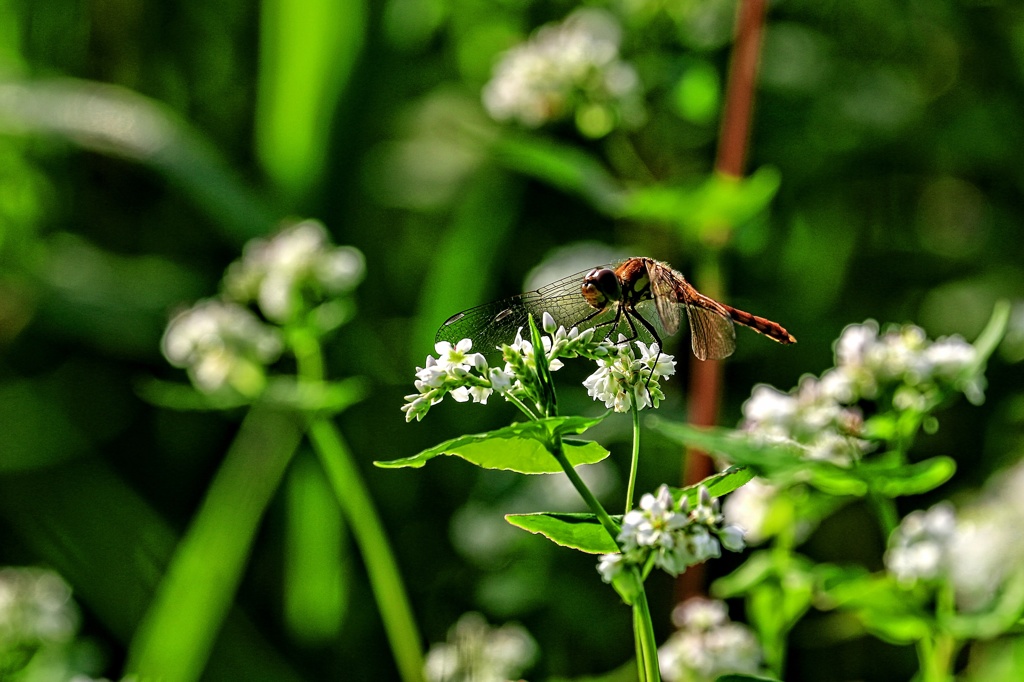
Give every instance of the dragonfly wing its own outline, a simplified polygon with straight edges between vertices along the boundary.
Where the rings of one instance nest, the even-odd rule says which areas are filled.
[[[614,319],[614,307],[601,311],[590,306],[582,295],[581,289],[584,278],[591,268],[564,278],[533,291],[499,301],[475,307],[452,316],[441,326],[436,335],[435,342],[446,341],[454,343],[464,338],[472,338],[474,350],[487,354],[494,353],[501,344],[512,344],[518,330],[527,327],[528,315],[532,313],[538,324],[544,311],[550,313],[558,325],[570,328],[576,325],[582,330],[599,325]]]
[[[665,332],[670,335],[674,334],[678,331],[680,324],[680,315],[678,301],[677,287],[675,273],[668,267],[659,263],[651,263],[647,266],[651,289],[658,315]]]
[[[685,306],[691,330],[691,342],[694,355],[700,360],[715,359],[721,359],[727,357],[735,351],[735,329],[731,319],[725,313],[691,305]]]

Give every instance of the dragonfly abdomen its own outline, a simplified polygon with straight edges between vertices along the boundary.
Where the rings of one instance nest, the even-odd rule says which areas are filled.
[[[782,326],[772,321],[732,307],[724,304],[720,304],[728,313],[730,318],[737,323],[752,329],[778,342],[786,345],[796,343],[796,339]]]

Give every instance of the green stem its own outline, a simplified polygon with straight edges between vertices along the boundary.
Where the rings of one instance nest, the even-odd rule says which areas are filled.
[[[637,670],[638,682],[647,682],[647,680],[644,663],[645,657],[643,652],[644,646],[642,634],[643,628],[640,609],[636,606],[632,607],[633,619],[634,642]]]
[[[361,553],[389,642],[402,678],[406,682],[423,682],[424,660],[419,635],[406,591],[383,525],[351,453],[333,422],[324,417],[312,416],[308,428],[310,438]],[[323,364],[319,344],[311,335],[295,334],[292,340],[301,380],[322,381]]]
[[[868,495],[869,501],[879,522],[883,535],[883,539],[887,541],[891,534],[899,524],[899,517],[894,502],[891,498],[873,492]]]
[[[566,457],[563,451],[561,438],[556,436],[551,452],[561,466],[573,485],[597,517],[599,521],[611,537],[617,542],[617,537],[620,529],[611,518],[600,503],[582,480]]]
[[[532,411],[527,404],[526,404],[510,392],[509,392],[504,395],[506,399],[522,411],[530,420],[535,421],[540,419],[540,416]]]
[[[639,412],[636,405],[635,395],[631,395],[631,410],[633,426],[633,442],[630,473],[627,488],[626,504],[624,513],[628,513],[633,507],[636,477],[638,468],[640,437]]]
[[[654,635],[652,621],[645,591],[641,591],[633,607],[634,611],[634,627],[639,631],[637,636],[641,645],[638,654],[638,673],[645,682],[660,682],[660,672],[657,653],[657,645]]]

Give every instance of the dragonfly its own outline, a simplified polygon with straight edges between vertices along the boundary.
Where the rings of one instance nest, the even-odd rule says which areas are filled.
[[[627,341],[639,338],[663,348],[662,334],[673,335],[679,330],[684,312],[691,331],[691,345],[694,356],[700,360],[726,358],[735,351],[735,322],[782,344],[793,344],[797,340],[780,324],[719,302],[702,294],[668,264],[648,257],[633,257],[618,262],[585,270],[529,292],[459,312],[446,320],[437,332],[435,341],[455,343],[464,338],[472,339],[474,349],[486,354],[506,343],[511,343],[519,330],[526,326],[530,313],[537,319],[547,311],[558,325],[583,331],[594,327],[605,338]]]

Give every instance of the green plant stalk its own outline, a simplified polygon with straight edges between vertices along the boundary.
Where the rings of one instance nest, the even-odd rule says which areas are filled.
[[[936,619],[937,625],[930,635],[918,642],[917,650],[922,682],[948,682],[953,679],[952,667],[961,642],[944,628],[943,624],[955,616],[956,609],[954,589],[947,583],[940,587],[936,595]]]
[[[352,455],[334,424],[327,417],[313,416],[308,424],[308,433],[362,556],[388,639],[403,682],[423,682],[424,658],[419,634],[404,585],[382,523]],[[323,368],[319,344],[316,339],[304,334],[294,334],[293,339],[300,379],[318,382],[322,380]]]
[[[637,637],[641,645],[638,654],[638,673],[645,682],[661,682],[657,651],[657,646],[653,630],[653,625],[645,591],[641,591],[633,607],[634,613],[634,627],[638,632]]]
[[[236,437],[217,472],[195,517],[178,547],[153,600],[130,645],[126,670],[141,677],[177,682],[190,682],[200,678],[220,629],[234,598],[260,521],[301,439],[301,424],[295,415],[257,404],[247,414]]]
[[[556,435],[553,442],[548,448],[583,499],[613,540],[617,541],[617,537],[620,529],[586,485],[582,480],[564,454],[561,437]]]
[[[628,513],[633,507],[636,477],[638,468],[640,437],[639,410],[637,408],[635,394],[631,394],[631,410],[633,429],[633,440],[630,471],[627,488],[626,503],[624,513]]]

